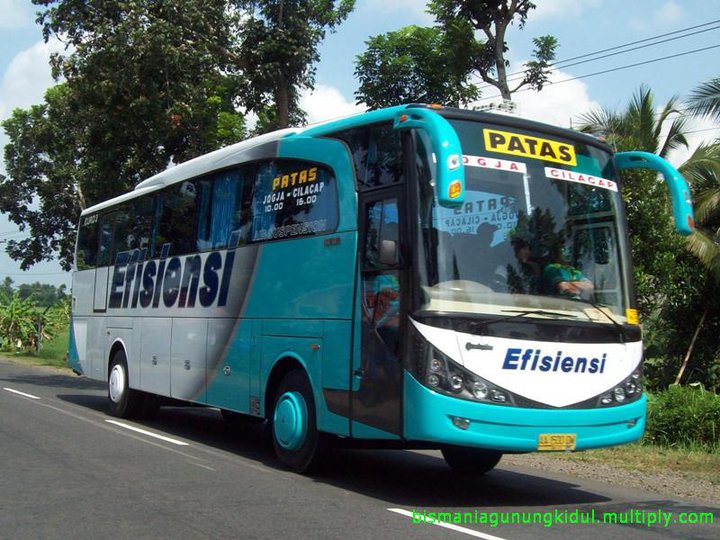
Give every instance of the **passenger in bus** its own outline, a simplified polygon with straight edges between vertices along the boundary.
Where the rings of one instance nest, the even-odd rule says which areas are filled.
[[[507,284],[509,292],[516,294],[535,294],[539,292],[541,281],[541,269],[539,264],[531,259],[531,246],[526,240],[516,237],[511,240],[514,255],[516,260],[515,264],[507,264]]]
[[[545,292],[548,294],[553,294],[575,299],[584,299],[589,300],[592,298],[594,287],[592,283],[580,270],[573,267],[568,263],[567,259],[563,253],[562,245],[556,244],[551,250],[551,262],[544,267],[542,276]]]

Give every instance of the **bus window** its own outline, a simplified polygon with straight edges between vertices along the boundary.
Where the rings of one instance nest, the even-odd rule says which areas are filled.
[[[349,130],[337,133],[333,135],[347,143],[351,151],[356,172],[359,189],[367,189],[399,183],[403,181],[402,152],[400,134],[392,128],[391,124],[387,123]]]
[[[77,270],[82,270],[94,268],[96,263],[98,246],[98,216],[97,215],[84,216],[81,222],[78,238],[78,245],[76,259],[76,264]]]
[[[100,267],[110,266],[112,264],[111,253],[113,242],[113,237],[114,225],[116,213],[101,215],[99,229],[99,246],[98,251],[97,266]]]
[[[195,239],[196,207],[196,196],[199,190],[197,181],[185,181],[160,192],[158,209],[160,213],[154,245],[154,258],[160,257],[163,245],[171,244],[169,255],[182,255],[195,252],[197,247]]]
[[[120,252],[138,249],[146,249],[146,256],[150,246],[152,215],[152,199],[148,198],[141,198],[134,201],[124,204],[120,207],[116,217],[114,236],[114,252],[112,256],[114,260],[117,253]]]
[[[259,166],[256,175],[256,187],[253,199],[252,209],[253,215],[252,219],[251,242],[320,234],[335,231],[338,220],[338,207],[336,181],[331,169],[312,163],[293,160],[268,162]]]

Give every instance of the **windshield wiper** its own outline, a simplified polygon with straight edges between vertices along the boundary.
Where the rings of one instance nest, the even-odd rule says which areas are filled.
[[[505,309],[501,312],[512,313],[518,314],[507,318],[511,318],[520,317],[526,315],[540,315],[556,317],[565,318],[576,319],[579,317],[567,313],[559,312],[548,311],[540,309],[535,309],[513,310]]]
[[[513,313],[515,314],[498,318],[472,323],[478,327],[486,327],[493,324],[529,315],[537,314],[541,315],[557,317],[563,317],[573,319],[577,318],[577,316],[564,313],[547,311],[539,309],[526,309],[522,310],[501,310],[502,312]]]
[[[619,339],[621,344],[625,344],[626,342],[630,340],[628,335],[627,335],[623,326],[604,310],[605,306],[596,303],[591,300],[588,300],[580,297],[576,297],[571,300],[582,302],[591,306],[604,315],[614,326],[617,330]]]

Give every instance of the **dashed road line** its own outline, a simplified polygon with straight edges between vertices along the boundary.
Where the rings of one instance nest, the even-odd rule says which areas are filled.
[[[10,388],[5,387],[3,390],[17,395],[31,399],[38,400],[42,398]]]
[[[105,422],[145,435],[151,437],[167,442],[180,446],[189,446],[189,444],[185,442],[175,439],[153,433],[136,427],[125,423],[114,420],[106,419]]]

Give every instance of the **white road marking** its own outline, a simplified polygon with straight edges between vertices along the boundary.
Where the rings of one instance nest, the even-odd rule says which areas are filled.
[[[135,432],[139,433],[180,446],[188,446],[188,443],[160,435],[135,427],[118,421],[112,420],[107,419],[106,422]]]
[[[424,523],[438,526],[466,534],[471,536],[488,540],[505,540],[502,538],[487,534],[471,529],[452,524],[439,521],[428,522],[423,519],[422,515],[416,514],[414,516],[420,516]],[[409,517],[414,517],[413,512],[407,510],[396,508],[389,508],[386,510]]]
[[[28,398],[36,400],[40,400],[42,398],[33,395],[22,392],[9,388],[3,388],[5,391]]]

